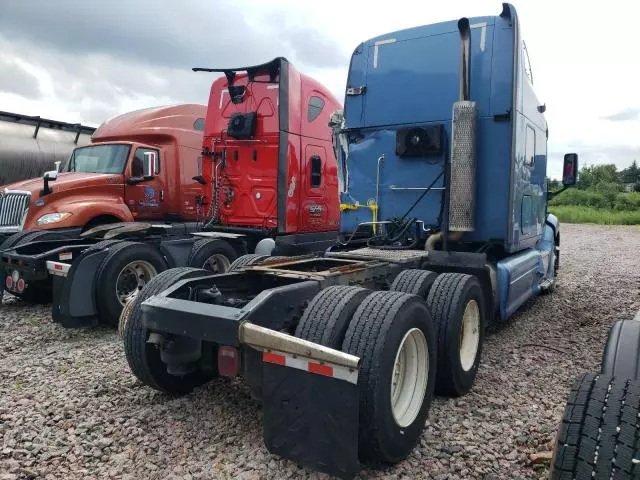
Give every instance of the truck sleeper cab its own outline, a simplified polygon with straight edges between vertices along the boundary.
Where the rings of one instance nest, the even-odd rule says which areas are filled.
[[[555,280],[558,222],[546,213],[546,145],[529,143],[524,115],[531,115],[534,131],[544,131],[546,124],[523,79],[521,48],[517,15],[513,6],[504,3],[502,14],[417,27],[371,39],[355,49],[350,65],[343,122],[334,114],[341,204],[341,238],[335,248],[320,255],[284,258],[244,256],[226,274],[206,275],[190,269],[172,269],[155,278],[134,300],[121,319],[125,353],[134,376],[154,389],[182,394],[218,375],[243,375],[255,396],[263,401],[264,442],[268,450],[307,466],[345,478],[353,477],[363,464],[395,463],[405,458],[420,439],[433,395],[461,396],[473,387],[481,356],[486,325],[497,316],[505,320],[526,298],[551,288]],[[566,186],[575,183],[575,168],[563,178]],[[570,154],[565,164],[577,168],[577,156]],[[353,239],[366,239],[367,247],[355,246]]]
[[[278,255],[304,252],[309,250],[322,251],[335,243],[339,220],[337,165],[332,145],[332,132],[328,122],[332,113],[342,106],[326,88],[310,77],[297,71],[285,58],[277,58],[265,64],[241,69],[194,69],[199,71],[222,72],[226,75],[212,83],[204,135],[203,164],[204,177],[212,180],[203,185],[202,193],[209,206],[208,227],[223,231],[246,233],[251,247],[258,243],[250,241],[253,235],[258,241],[269,236],[273,241],[264,243],[264,252]]]

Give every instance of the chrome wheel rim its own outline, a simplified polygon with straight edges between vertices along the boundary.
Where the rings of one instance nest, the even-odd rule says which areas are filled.
[[[136,260],[124,266],[118,275],[116,283],[116,296],[120,304],[124,306],[137,295],[140,290],[154,277],[157,275],[157,270],[153,265],[146,261]]]

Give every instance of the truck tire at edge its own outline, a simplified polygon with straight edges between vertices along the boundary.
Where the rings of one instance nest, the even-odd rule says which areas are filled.
[[[630,479],[640,476],[640,465],[633,461],[639,454],[637,418],[640,413],[640,383],[629,379],[617,378],[604,374],[589,373],[581,376],[571,391],[558,432],[553,455],[551,476],[551,480],[596,479]]]
[[[140,306],[147,299],[163,291],[180,280],[210,273],[205,270],[187,267],[180,267],[164,271],[152,279],[129,304],[124,312],[129,312],[121,321],[121,327],[125,353],[126,358],[132,372],[141,382],[157,390],[173,394],[186,394],[196,387],[205,383],[216,376],[214,372],[208,372],[196,371],[180,377],[167,373],[166,365],[162,362],[159,351],[156,346],[147,342],[150,332],[142,326],[141,310]]]

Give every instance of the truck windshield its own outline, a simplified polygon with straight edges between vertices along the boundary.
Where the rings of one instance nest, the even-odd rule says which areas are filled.
[[[109,144],[111,145],[97,145],[78,148],[74,150],[63,171],[72,172],[119,174],[123,173],[129,153],[130,145]]]

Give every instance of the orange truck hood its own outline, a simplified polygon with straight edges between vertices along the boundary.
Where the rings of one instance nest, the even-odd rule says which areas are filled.
[[[115,174],[82,173],[70,172],[59,173],[57,179],[49,182],[49,186],[56,194],[62,192],[80,187],[84,188],[88,188],[107,185],[115,185],[123,183],[122,175]],[[30,191],[32,195],[32,201],[40,197],[40,191],[44,188],[43,178],[39,177],[14,183],[3,187],[12,190],[17,190]],[[48,197],[45,194],[44,198]]]

